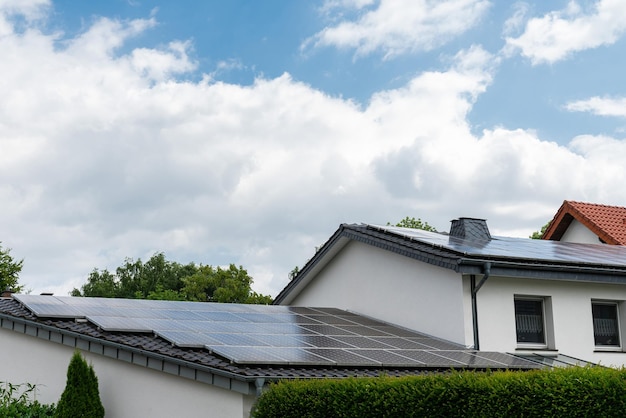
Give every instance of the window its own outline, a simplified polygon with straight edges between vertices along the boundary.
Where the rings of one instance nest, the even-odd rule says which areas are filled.
[[[517,298],[514,300],[515,306],[515,313],[517,340],[518,343],[546,346],[546,339],[544,315],[544,300],[541,298]]]
[[[592,302],[592,310],[595,346],[604,347],[621,347],[619,331],[618,308],[617,303],[609,302]]]

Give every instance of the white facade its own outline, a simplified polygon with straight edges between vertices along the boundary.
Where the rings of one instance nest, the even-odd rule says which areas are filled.
[[[441,268],[355,241],[351,241],[288,304],[295,306],[333,307],[348,310],[465,345],[472,345],[471,304],[469,297],[464,297],[463,283],[459,275],[450,270]]]
[[[253,395],[244,395],[225,389],[147,368],[88,352],[83,352],[84,357],[93,366],[99,382],[100,396],[105,409],[107,418],[146,417],[157,418],[186,417],[247,417],[255,399]],[[0,381],[14,384],[29,383],[37,385],[37,400],[44,404],[57,403],[65,387],[67,368],[75,348],[9,330],[0,328],[0,355],[4,359]]]
[[[566,242],[570,242],[592,244],[600,244],[601,242],[598,236],[580,222],[575,219],[573,219],[567,229],[563,234],[559,241]]]
[[[478,293],[477,299],[478,309],[480,346],[481,350],[509,352],[513,353],[540,352],[544,350],[533,348],[527,348],[517,343],[514,304],[514,297],[525,296],[537,297],[546,301],[546,309],[544,315],[546,329],[549,333],[546,350],[561,353],[595,363],[611,366],[619,366],[626,365],[624,326],[626,322],[620,317],[622,347],[595,347],[592,311],[592,301],[605,302],[616,302],[622,318],[626,312],[626,286],[620,285],[542,280],[490,277]]]

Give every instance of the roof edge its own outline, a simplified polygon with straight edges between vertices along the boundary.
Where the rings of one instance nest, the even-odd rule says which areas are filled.
[[[0,313],[0,328],[49,341],[118,360],[170,374],[231,390],[246,395],[252,395],[256,393],[255,381],[257,377],[246,377],[225,371],[159,354],[118,343],[47,325],[27,319]]]

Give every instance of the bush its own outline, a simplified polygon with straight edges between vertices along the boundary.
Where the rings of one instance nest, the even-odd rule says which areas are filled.
[[[36,393],[36,386],[28,383],[17,385],[2,381],[0,389],[0,418],[10,418],[18,417],[29,418],[37,418],[50,417],[54,416],[55,409],[54,405],[44,405],[33,399]]]
[[[626,412],[626,371],[599,367],[578,368],[574,367],[554,370],[486,372],[456,372],[397,378],[392,377],[286,381],[272,385],[258,400],[252,413],[255,418],[279,418],[301,417],[306,418],[355,417],[588,417],[592,416],[613,417],[624,416]]]
[[[77,417],[92,418],[100,418],[104,417],[104,408],[99,397],[98,381],[92,366],[88,364],[78,350],[73,356],[68,367],[67,376],[67,383],[56,409],[55,417],[62,418],[73,418]]]

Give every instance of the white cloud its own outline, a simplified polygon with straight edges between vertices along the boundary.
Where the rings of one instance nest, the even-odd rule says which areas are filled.
[[[570,111],[589,112],[601,116],[605,116],[626,117],[626,98],[597,97],[597,96],[588,99],[570,102],[565,105],[566,109]]]
[[[13,33],[13,19],[15,16],[19,16],[23,17],[25,21],[32,25],[36,22],[44,17],[50,6],[50,0],[0,0],[0,36]]]
[[[526,22],[529,11],[529,4],[522,2],[518,2],[513,5],[514,12],[512,16],[507,19],[504,23],[503,28],[503,34],[506,36],[512,35],[520,30]]]
[[[325,0],[323,4],[320,9],[323,13],[327,13],[335,9],[341,8],[348,9],[354,9],[358,10],[371,5],[374,4],[375,0]]]
[[[187,51],[190,46],[190,42],[171,42],[168,46],[166,50],[158,50],[143,48],[138,48],[132,51],[131,58],[131,65],[137,70],[146,74],[148,78],[154,81],[163,81],[177,74],[183,74],[195,70],[198,65],[187,56]]]
[[[460,35],[477,24],[485,13],[490,4],[487,0],[449,0],[443,1],[421,0],[381,0],[377,8],[365,12],[355,21],[343,21],[335,26],[327,27],[303,43],[302,48],[334,46],[338,48],[354,49],[356,56],[363,56],[378,51],[382,51],[386,59],[402,54],[433,49]],[[355,2],[361,9],[369,2]]]
[[[50,7],[50,0],[2,0],[0,3],[0,12],[5,16],[9,16],[20,15],[29,20],[39,19],[43,17],[48,7]]]
[[[549,64],[565,59],[573,53],[615,43],[623,34],[626,29],[626,3],[620,0],[601,0],[596,2],[587,10],[583,8],[576,1],[571,1],[565,9],[551,12],[542,17],[530,19],[527,23],[523,34],[516,38],[506,37],[507,49],[514,50],[520,50],[522,55],[529,58],[534,65],[545,63]]]
[[[249,87],[213,81],[208,76],[198,82],[176,80],[175,75],[196,68],[186,55],[188,44],[175,44],[169,49],[136,49],[121,55],[125,40],[153,26],[155,22],[98,20],[77,38],[64,40],[65,48],[58,48],[59,37],[34,30],[0,37],[0,66],[0,195],[0,239],[19,258],[26,258],[22,281],[36,292],[50,290],[62,294],[83,281],[94,267],[115,268],[127,257],[148,257],[161,250],[171,259],[216,265],[241,264],[254,276],[256,291],[275,294],[286,284],[288,272],[296,265],[302,265],[342,222],[383,223],[417,215],[442,230],[456,216],[486,216],[494,229],[504,233],[528,227],[529,233],[541,226],[565,197],[610,203],[625,200],[623,139],[578,137],[569,148],[541,140],[531,131],[494,128],[474,136],[466,119],[474,103],[491,83],[497,58],[476,45],[452,57],[449,69],[419,73],[402,88],[377,92],[366,106],[325,94],[285,74],[272,79],[259,78]]]

